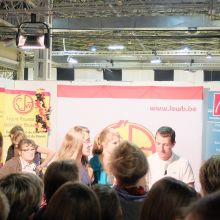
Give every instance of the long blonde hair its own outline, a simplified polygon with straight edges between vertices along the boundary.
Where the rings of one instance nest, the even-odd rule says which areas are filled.
[[[121,140],[120,134],[114,129],[109,127],[107,128],[105,128],[95,137],[93,145],[92,153],[95,154],[101,154],[103,151],[103,144],[106,144],[112,140],[114,136],[116,136]]]
[[[60,149],[58,153],[57,159],[60,160],[77,159],[82,150],[85,133],[89,133],[89,129],[87,127],[81,126],[76,126],[72,128],[66,133],[66,134]]]

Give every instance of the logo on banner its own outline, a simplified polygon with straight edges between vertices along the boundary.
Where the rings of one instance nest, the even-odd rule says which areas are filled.
[[[220,93],[216,93],[214,94],[213,105],[213,116],[220,116]]]
[[[14,99],[13,102],[13,106],[16,112],[18,112],[20,114],[26,114],[30,112],[34,107],[34,102],[31,96],[29,95],[23,94],[19,94],[21,95],[17,95]]]
[[[110,127],[116,129],[120,134],[122,138],[131,142],[135,144],[140,148],[143,150],[143,151],[147,156],[155,152],[155,144],[154,137],[150,131],[145,127],[143,125],[127,121],[128,120],[120,120],[119,122],[112,124],[107,127]]]

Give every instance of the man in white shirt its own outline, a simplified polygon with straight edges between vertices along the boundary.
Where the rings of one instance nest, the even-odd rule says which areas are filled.
[[[175,140],[175,131],[170,127],[163,126],[158,129],[156,133],[155,139],[156,147],[156,153],[153,154],[148,157],[149,169],[148,175],[147,176],[148,188],[150,189],[153,184],[160,179],[166,176],[170,176],[182,181],[189,185],[189,186],[194,187],[194,177],[192,169],[190,164],[189,161],[175,154],[172,150],[175,145],[176,141]]]

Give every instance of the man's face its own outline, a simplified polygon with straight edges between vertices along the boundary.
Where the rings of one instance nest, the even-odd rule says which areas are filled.
[[[156,146],[156,150],[160,158],[165,161],[169,159],[171,157],[172,153],[172,148],[174,147],[175,143],[171,143],[171,138],[169,137],[163,137],[158,133],[157,133],[155,138]]]

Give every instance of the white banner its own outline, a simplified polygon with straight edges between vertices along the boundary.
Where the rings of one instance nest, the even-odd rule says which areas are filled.
[[[58,130],[57,141],[59,147],[67,131],[72,127],[76,125],[87,126],[90,130],[92,138],[104,128],[109,126],[117,128],[124,139],[127,139],[133,142],[143,149],[147,155],[151,154],[155,149],[153,136],[158,128],[162,126],[171,126],[176,132],[176,144],[173,151],[189,160],[194,171],[197,187],[198,189],[198,173],[201,162],[202,140],[202,117],[203,87],[166,87],[144,86],[66,86],[60,85],[58,88],[58,103],[57,132]]]

